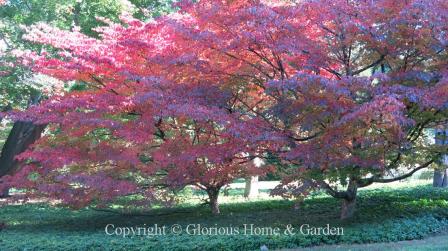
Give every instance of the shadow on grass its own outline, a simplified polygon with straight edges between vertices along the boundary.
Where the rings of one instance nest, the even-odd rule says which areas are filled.
[[[299,210],[293,210],[293,202],[284,200],[266,200],[230,203],[221,205],[222,215],[212,216],[207,206],[188,206],[172,209],[155,209],[150,212],[151,216],[130,216],[85,209],[74,211],[69,209],[39,204],[30,204],[18,206],[8,206],[0,209],[1,220],[6,222],[8,226],[0,239],[14,249],[42,247],[38,242],[44,238],[45,247],[57,250],[64,244],[50,244],[54,241],[65,243],[79,239],[84,239],[84,243],[73,244],[73,249],[94,249],[96,248],[117,249],[132,248],[132,244],[144,250],[148,248],[176,250],[188,250],[187,242],[196,245],[203,250],[237,250],[258,249],[263,243],[275,248],[341,243],[363,243],[418,239],[448,227],[448,191],[425,186],[409,188],[364,190],[360,192],[356,215],[348,221],[339,220],[340,201],[318,193],[305,200]],[[168,225],[178,224],[184,227],[190,224],[200,224],[204,226],[242,226],[246,224],[253,224],[257,226],[285,228],[289,224],[296,226],[307,224],[314,226],[330,225],[344,228],[344,236],[231,236],[217,236],[210,240],[205,236],[176,236],[170,235],[159,238],[149,244],[147,239],[123,239],[111,246],[112,239],[104,234],[104,229],[107,224],[129,227],[135,226]],[[25,245],[17,243],[21,238],[25,238]]]
[[[221,205],[222,214],[218,216],[211,215],[209,209],[206,205],[186,206],[179,208],[153,209],[145,215],[129,215],[98,211],[91,209],[71,210],[67,208],[50,206],[43,204],[31,204],[6,207],[2,209],[3,219],[14,224],[8,224],[13,228],[28,228],[32,226],[39,227],[61,225],[66,226],[68,231],[71,228],[79,229],[79,224],[90,226],[99,226],[104,227],[104,223],[113,222],[128,224],[141,222],[176,223],[198,219],[202,222],[210,221],[214,223],[219,222],[224,223],[230,220],[235,224],[245,224],[247,219],[258,218],[269,224],[280,222],[289,222],[298,223],[303,222],[332,221],[340,224],[373,222],[379,219],[385,220],[432,212],[448,214],[448,191],[427,186],[399,189],[380,189],[361,191],[358,199],[357,212],[351,220],[343,221],[338,220],[340,205],[340,201],[319,193],[306,200],[297,211],[292,209],[294,202],[275,199],[269,200],[228,203]]]

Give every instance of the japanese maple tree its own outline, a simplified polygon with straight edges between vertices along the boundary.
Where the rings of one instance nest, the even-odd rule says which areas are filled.
[[[443,1],[313,1],[290,2],[286,1],[200,1],[196,4],[183,2],[181,9],[195,24],[177,24],[182,36],[176,43],[188,54],[191,66],[200,63],[201,77],[215,79],[234,91],[234,109],[263,121],[256,130],[262,132],[270,144],[265,149],[276,154],[286,168],[283,185],[274,190],[274,194],[303,197],[312,189],[325,189],[330,195],[343,200],[341,218],[350,217],[354,211],[357,189],[378,182],[390,182],[406,178],[435,162],[446,149],[430,146],[425,130],[446,122],[447,94],[447,3]],[[384,178],[391,170],[407,168],[409,172],[390,178]],[[345,191],[338,190],[336,184],[347,186]],[[258,143],[249,138],[247,142]]]
[[[182,67],[183,50],[175,50],[175,30],[170,23],[174,20],[170,17],[146,24],[129,17],[123,17],[124,26],[103,20],[110,25],[98,30],[102,35],[101,39],[91,38],[77,31],[69,32],[42,25],[35,26],[28,36],[30,40],[50,44],[61,52],[55,57],[44,54],[38,55],[32,53],[23,55],[24,64],[29,64],[36,71],[67,81],[76,81],[80,86],[79,91],[61,92],[24,113],[11,113],[10,118],[31,121],[36,124],[50,124],[49,132],[36,143],[32,149],[18,157],[26,164],[12,177],[3,178],[3,185],[27,188],[26,197],[48,196],[77,207],[82,207],[92,203],[103,205],[120,196],[139,194],[150,200],[164,198],[164,188],[177,189],[189,185],[195,185],[207,192],[213,213],[220,213],[217,200],[220,189],[237,177],[260,173],[259,169],[251,169],[251,161],[261,148],[246,144],[237,136],[244,133],[241,122],[252,123],[249,119],[241,120],[243,115],[229,108],[233,100],[229,92],[221,89],[217,84],[205,79],[197,80],[184,78],[181,71],[191,71],[189,66]],[[169,70],[177,65],[180,72]]]

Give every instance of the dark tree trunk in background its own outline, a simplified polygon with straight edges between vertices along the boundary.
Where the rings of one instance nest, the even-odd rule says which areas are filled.
[[[40,138],[41,134],[45,127],[45,125],[35,125],[30,122],[25,122],[19,121],[14,123],[13,127],[3,147],[0,158],[0,177],[10,174],[14,173],[18,168],[20,163],[15,158],[17,155],[23,152],[32,144],[38,139]],[[5,191],[0,191],[0,197],[4,197],[8,195],[8,189]]]
[[[5,198],[9,197],[9,188],[5,188],[2,190],[0,190],[0,198]]]
[[[435,187],[448,188],[448,169],[443,169],[445,170],[434,170],[433,185]]]
[[[209,199],[209,205],[212,212],[212,214],[216,215],[220,214],[218,199],[220,188],[217,188],[213,187],[211,188],[207,188],[207,191],[206,189]]]
[[[258,183],[259,177],[257,176],[252,176],[248,178],[246,178],[245,190],[244,197],[247,198],[254,198],[258,196],[259,192],[259,186],[258,188],[259,181]]]
[[[22,153],[31,145],[40,138],[42,133],[46,126],[47,125],[36,125],[31,122],[20,121],[16,121],[13,126],[4,145],[3,146],[0,157],[0,178],[6,175],[13,174],[19,167],[19,161],[15,160],[16,156]],[[38,93],[31,96],[28,105],[28,107],[36,105],[40,102],[41,97]],[[0,197],[8,197],[9,188],[6,188],[4,191],[0,191]]]
[[[344,220],[345,219],[351,218],[354,214],[356,209],[356,201],[358,185],[356,181],[354,180],[350,180],[349,184],[346,191],[345,190],[344,196],[342,199],[341,213],[340,218]]]

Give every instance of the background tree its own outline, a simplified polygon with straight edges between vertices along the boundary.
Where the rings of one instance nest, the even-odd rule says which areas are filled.
[[[221,91],[214,83],[204,80],[189,82],[179,79],[179,72],[168,70],[172,59],[183,60],[170,52],[175,44],[170,41],[173,37],[162,38],[171,26],[171,20],[162,20],[145,24],[126,15],[121,21],[126,23],[126,27],[111,22],[109,26],[97,30],[102,34],[101,39],[92,38],[77,31],[70,32],[42,25],[36,26],[34,31],[29,34],[27,38],[43,43],[50,43],[54,48],[66,51],[59,54],[62,58],[54,58],[32,53],[25,58],[35,71],[66,81],[76,81],[85,83],[85,89],[56,95],[29,109],[27,113],[9,113],[13,119],[31,121],[36,124],[50,124],[52,133],[39,140],[33,150],[20,155],[20,159],[27,160],[28,164],[15,175],[13,180],[6,176],[3,183],[29,189],[29,196],[47,196],[61,198],[63,202],[79,207],[94,203],[105,204],[119,196],[140,194],[149,200],[155,198],[156,187],[164,185],[174,189],[188,185],[195,185],[208,192],[210,205],[213,213],[219,213],[217,199],[220,188],[238,177],[250,174],[246,163],[251,163],[253,153],[260,147],[252,148],[236,136],[241,135],[240,114],[230,110],[233,99],[229,93]],[[159,59],[161,55],[167,55],[167,61]],[[185,65],[185,72],[192,66]]]

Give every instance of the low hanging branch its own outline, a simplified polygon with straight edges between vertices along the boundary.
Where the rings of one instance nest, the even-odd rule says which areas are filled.
[[[408,173],[405,174],[397,177],[385,179],[383,179],[377,176],[374,176],[370,178],[358,181],[358,185],[359,187],[363,187],[368,186],[374,183],[388,183],[405,179],[410,177],[416,172],[422,169],[426,168],[433,163],[434,163],[435,159],[431,159],[431,160],[419,166]]]
[[[354,180],[354,182],[356,182],[357,187],[360,188],[368,186],[374,183],[390,183],[396,181],[402,180],[410,177],[415,173],[420,170],[426,168],[433,163],[434,163],[435,159],[430,159],[432,160],[428,161],[409,172],[403,175],[397,177],[385,179],[379,178],[381,177],[375,176],[370,178],[358,180]],[[339,191],[336,189],[332,187],[327,183],[323,181],[320,181],[316,184],[318,185],[325,190],[330,195],[335,198],[342,199],[346,198],[349,194],[345,191]]]
[[[429,161],[418,167],[414,169],[410,172],[401,176],[393,178],[386,179],[382,179],[374,178],[371,180],[375,183],[388,183],[405,179],[410,177],[416,172],[422,169],[426,168],[433,163],[434,163],[435,160],[433,159]]]

